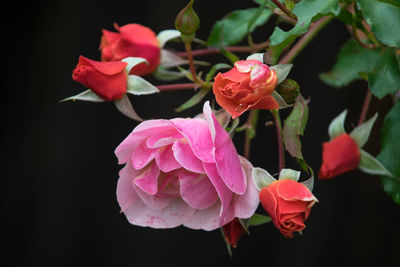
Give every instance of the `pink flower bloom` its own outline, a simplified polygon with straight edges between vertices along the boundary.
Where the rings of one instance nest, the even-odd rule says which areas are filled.
[[[194,229],[214,230],[232,221],[235,217],[242,218],[248,218],[253,215],[259,203],[258,192],[251,178],[252,165],[245,159],[239,156],[228,134],[217,121],[207,101],[203,108],[204,118],[161,120],[149,120],[138,125],[133,131],[117,148],[115,152],[120,164],[126,164],[121,171],[117,189],[117,198],[122,211],[131,223],[135,225],[157,228],[172,228],[181,225]]]

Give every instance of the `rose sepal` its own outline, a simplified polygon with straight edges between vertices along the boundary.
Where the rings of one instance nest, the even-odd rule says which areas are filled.
[[[379,114],[375,113],[374,116],[365,122],[353,129],[350,135],[360,148],[363,147],[368,140],[369,137],[373,126]]]
[[[358,168],[362,171],[369,174],[374,175],[381,175],[388,176],[394,178],[396,177],[388,170],[386,168],[383,164],[374,157],[364,150],[360,148],[360,155],[361,157],[360,162]]]
[[[93,90],[88,89],[88,90],[82,92],[76,95],[69,97],[63,99],[58,102],[72,101],[81,100],[79,101],[96,102],[105,102],[105,100],[104,100],[92,91]]]

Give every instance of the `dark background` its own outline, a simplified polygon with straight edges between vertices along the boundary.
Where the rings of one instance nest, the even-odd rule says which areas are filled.
[[[2,76],[2,151],[4,158],[1,179],[2,248],[1,266],[245,266],[252,263],[258,266],[399,266],[400,210],[383,192],[378,178],[355,171],[328,181],[316,181],[314,193],[320,201],[313,209],[302,236],[296,235],[294,239],[285,239],[272,224],[251,228],[251,235],[242,238],[230,259],[219,231],[207,232],[182,228],[159,230],[131,226],[120,212],[115,193],[119,168],[113,150],[137,124],[120,114],[112,103],[97,104],[80,102],[58,103],[60,99],[76,94],[85,89],[81,85],[72,81],[71,75],[80,55],[99,60],[100,56],[98,49],[102,28],[112,30],[114,21],[121,25],[136,22],[152,28],[155,32],[174,27],[175,16],[187,1],[114,1],[21,1],[4,4],[2,37],[5,72]],[[321,142],[328,140],[327,129],[330,121],[344,109],[349,109],[347,130],[351,129],[358,119],[367,83],[359,82],[341,90],[330,88],[319,81],[318,74],[331,68],[341,44],[350,36],[345,27],[337,21],[333,21],[313,40],[296,60],[290,76],[298,81],[306,98],[311,96],[309,123],[303,138],[304,156],[317,172],[321,163]],[[171,118],[179,116],[192,116],[201,111],[201,105],[181,114],[175,114],[172,110],[191,96],[191,90],[131,98],[138,113],[145,118]],[[277,171],[276,129],[263,127],[263,123],[272,118],[263,110],[251,157],[252,163],[273,173]],[[252,1],[231,1],[197,0],[195,6],[201,20],[198,38],[206,39],[214,22],[232,10],[256,6]],[[391,106],[390,98],[379,102],[373,99],[369,114],[379,110],[381,116],[365,149],[375,156],[379,151],[379,129],[384,115]],[[255,31],[254,42],[264,42],[272,32],[274,26],[271,22]],[[237,134],[234,139],[241,154],[243,135]],[[224,58],[215,56],[211,58],[223,62]]]

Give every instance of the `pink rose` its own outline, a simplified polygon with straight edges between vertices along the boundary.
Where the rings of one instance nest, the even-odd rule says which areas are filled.
[[[118,146],[115,152],[120,164],[126,164],[120,172],[117,190],[117,198],[122,211],[131,224],[156,228],[170,228],[182,225],[194,229],[214,230],[232,221],[235,217],[242,218],[248,218],[253,215],[259,203],[258,192],[251,178],[251,164],[245,159],[239,156],[228,134],[217,121],[207,101],[203,108],[204,119],[199,118],[187,119],[178,118],[170,120],[151,120],[143,122],[137,126],[129,136]]]

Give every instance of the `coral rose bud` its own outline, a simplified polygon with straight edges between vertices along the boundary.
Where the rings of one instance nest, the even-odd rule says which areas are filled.
[[[133,131],[118,147],[115,152],[120,163],[125,165],[121,171],[117,189],[117,198],[122,211],[131,224],[156,228],[170,228],[182,225],[194,229],[214,230],[230,222],[235,218],[248,218],[253,215],[259,203],[258,191],[252,180],[252,166],[246,159],[239,157],[229,135],[218,122],[207,101],[203,108],[204,119],[200,118],[185,119],[179,118],[168,120],[149,120],[141,123]]]
[[[102,29],[102,34],[100,47],[101,53],[101,57],[103,61],[118,61],[128,57],[141,57],[146,59],[149,64],[143,63],[139,64],[132,68],[130,74],[133,74],[141,76],[151,73],[157,68],[160,63],[160,49],[159,42],[154,32],[150,29],[139,24],[128,24],[119,28],[117,24],[115,27],[118,32],[113,32]]]
[[[323,162],[321,167],[319,171],[319,179],[329,179],[346,172],[351,171],[357,168],[360,162],[360,151],[358,146],[348,133],[343,133],[332,140],[332,141],[323,143],[323,147],[322,158]]]
[[[125,70],[127,63],[118,61],[114,62],[103,62],[91,60],[80,55],[78,64],[73,71],[72,78],[91,90],[104,100],[111,101],[122,98],[122,96],[126,93],[127,87],[127,74]]]
[[[317,200],[311,192],[305,185],[289,179],[281,179],[270,184],[269,186],[262,188],[259,195],[261,203],[264,209],[270,216],[274,224],[286,238],[293,238],[293,231],[302,231],[305,227],[304,221],[308,218],[312,207]]]
[[[222,228],[226,242],[230,244],[230,246],[235,247],[236,247],[237,243],[240,238],[245,232],[245,231],[242,225],[238,219],[239,218],[236,218],[228,224],[224,225]]]
[[[233,118],[236,118],[246,111],[253,109],[275,109],[279,108],[279,105],[271,95],[277,83],[277,76],[274,70],[257,60],[245,60],[241,61],[237,61],[232,69],[225,73],[218,73],[214,80],[213,89],[214,94],[219,105],[229,112]]]

